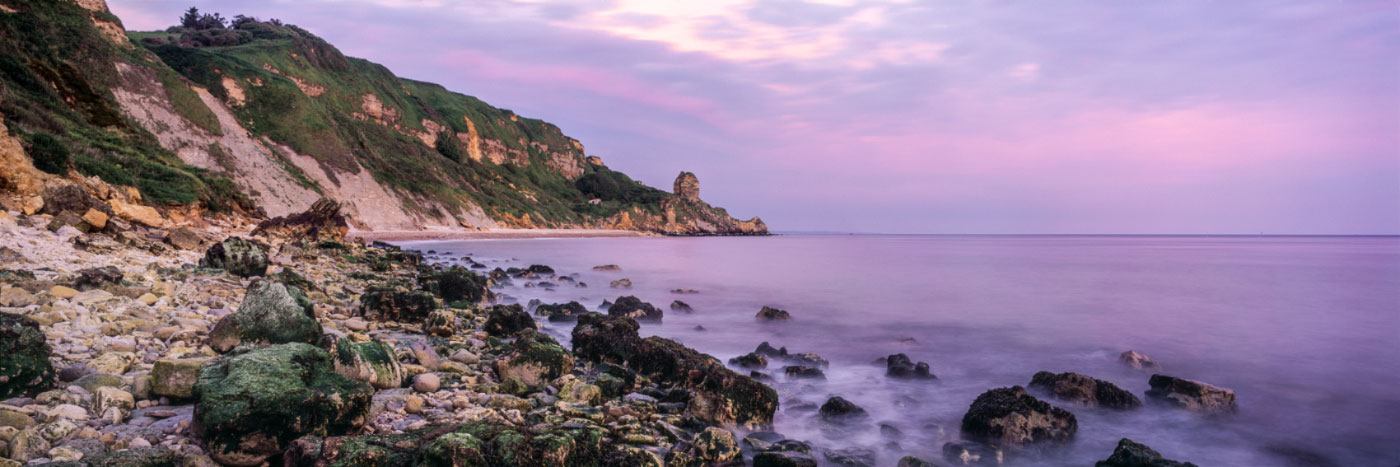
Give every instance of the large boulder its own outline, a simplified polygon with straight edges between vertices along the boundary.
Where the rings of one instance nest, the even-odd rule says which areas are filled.
[[[1225,414],[1237,412],[1235,391],[1215,386],[1203,382],[1157,374],[1153,374],[1149,380],[1150,389],[1146,393],[1149,400],[1159,402],[1169,406],[1185,409],[1194,412],[1208,414]]]
[[[1086,407],[1102,407],[1120,410],[1136,408],[1142,406],[1142,401],[1130,392],[1122,389],[1109,382],[1080,374],[1069,372],[1056,374],[1048,371],[1042,371],[1035,374],[1028,385],[1030,389],[1043,390],[1055,399],[1070,401]]]
[[[435,294],[448,304],[463,302],[475,305],[484,305],[491,300],[492,294],[489,288],[489,282],[488,278],[460,266],[453,267],[420,275],[419,280],[423,289]]]
[[[586,308],[581,304],[575,301],[562,304],[542,304],[535,308],[535,315],[545,317],[552,322],[562,322],[576,320],[580,316],[588,312]]]
[[[241,344],[317,343],[323,332],[320,324],[316,321],[312,303],[299,288],[272,281],[259,280],[250,285],[238,310],[220,319],[209,333],[208,345],[221,354]]]
[[[1030,395],[1020,386],[990,390],[977,397],[963,418],[961,426],[962,436],[967,439],[991,444],[1003,448],[1014,449],[1044,442],[1061,442],[1071,440],[1077,429],[1077,421],[1072,413],[1053,406]]]
[[[209,247],[198,265],[203,268],[222,269],[234,275],[245,277],[260,276],[264,275],[268,266],[268,260],[265,247],[259,243],[238,237],[230,237]]]
[[[212,361],[201,369],[193,394],[197,402],[194,416],[196,432],[204,442],[211,457],[222,464],[233,466],[258,466],[271,457],[282,453],[293,440],[306,435],[327,436],[343,435],[357,430],[365,422],[374,390],[367,384],[336,374],[330,353],[307,344],[295,343],[250,350],[245,348]]]
[[[1094,467],[1196,467],[1196,465],[1188,462],[1182,462],[1166,459],[1158,452],[1142,444],[1137,443],[1127,438],[1122,438],[1111,456],[1107,459],[1096,463]]]
[[[32,395],[54,385],[56,374],[50,358],[51,351],[37,322],[25,316],[7,313],[0,313],[0,399]]]
[[[428,317],[438,306],[436,299],[430,294],[422,292],[409,291],[387,286],[379,286],[371,288],[361,295],[361,302],[360,313],[364,318],[379,321],[394,321],[416,323],[424,322]]]
[[[408,372],[398,359],[393,347],[382,342],[355,342],[345,338],[335,340],[330,353],[334,356],[334,367],[336,372],[350,379],[367,383],[377,389],[388,389],[402,387]]]
[[[611,362],[621,364],[632,359],[633,351],[640,342],[640,338],[638,334],[639,326],[635,320],[623,317],[603,315],[594,311],[580,316],[571,334],[572,349],[577,356],[585,360]]]
[[[251,234],[288,239],[303,239],[311,241],[339,241],[344,239],[349,229],[348,221],[341,213],[341,204],[331,198],[323,197],[317,201],[306,211],[286,216],[277,217],[260,222]]]
[[[518,304],[500,305],[492,306],[488,311],[488,318],[483,328],[489,335],[499,337],[509,336],[525,330],[532,330],[537,329],[537,325],[533,318]]]
[[[634,296],[621,296],[608,309],[608,314],[612,316],[621,316],[634,319],[638,321],[661,321],[663,317],[663,311],[651,304],[643,301]]]
[[[549,336],[533,331],[526,331],[521,333],[514,343],[511,352],[497,362],[497,372],[501,379],[518,378],[528,386],[539,387],[572,371],[575,363],[573,355]]]
[[[839,396],[835,396],[828,399],[819,409],[819,414],[824,421],[842,423],[867,418],[868,414],[864,409],[844,398]]]

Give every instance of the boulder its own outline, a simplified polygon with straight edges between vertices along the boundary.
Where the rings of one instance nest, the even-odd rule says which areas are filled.
[[[241,344],[277,344],[298,342],[312,344],[319,340],[323,332],[320,324],[316,321],[312,303],[300,289],[274,281],[258,280],[250,285],[238,310],[225,316],[217,322],[209,334],[208,344],[217,352],[223,353]]]
[[[497,362],[497,372],[501,379],[517,378],[530,387],[540,387],[555,379],[573,372],[575,360],[572,354],[548,336],[531,330],[522,332],[513,344],[511,352]]]
[[[799,365],[792,365],[784,367],[784,373],[787,378],[798,379],[826,379],[823,370],[819,368]]]
[[[183,227],[169,231],[166,236],[165,241],[171,245],[183,250],[192,250],[197,248],[203,243],[203,239],[199,235],[187,228]]]
[[[77,272],[78,275],[74,282],[74,286],[77,290],[84,291],[99,288],[108,285],[120,285],[124,277],[123,273],[114,266],[104,266],[106,267],[84,269]]]
[[[633,285],[631,280],[627,278],[623,278],[611,281],[610,282],[610,287],[615,288],[629,288]]]
[[[1159,365],[1149,357],[1133,350],[1129,350],[1120,354],[1120,361],[1124,364],[1135,369],[1149,369],[1158,368]]]
[[[876,452],[872,449],[861,447],[853,447],[855,448],[833,449],[828,449],[823,451],[823,457],[832,465],[844,467],[874,467],[876,464]]]
[[[692,313],[694,312],[694,309],[688,304],[680,300],[676,300],[671,303],[669,307],[673,312]]]
[[[361,302],[360,313],[364,318],[379,321],[393,321],[413,323],[422,323],[438,306],[436,299],[429,293],[404,290],[392,287],[378,286],[371,288],[361,295]]]
[[[166,221],[156,209],[149,206],[133,203],[128,203],[116,198],[110,200],[110,205],[112,210],[115,215],[123,219],[151,227],[163,227]]]
[[[460,266],[455,266],[439,271],[435,271],[419,276],[420,285],[423,289],[436,295],[449,304],[461,302],[481,306],[489,302],[493,295],[489,288],[489,282],[488,278]]]
[[[897,461],[896,467],[938,467],[937,464],[912,456],[906,456]]]
[[[211,245],[206,251],[199,263],[200,268],[223,269],[231,274],[242,277],[263,276],[268,266],[268,259],[266,255],[266,247],[256,242],[236,237],[229,237],[222,241]]]
[[[638,321],[661,321],[663,317],[663,312],[652,304],[645,302],[634,296],[621,296],[608,309],[609,316],[621,316],[634,319]]]
[[[1056,374],[1046,371],[1042,371],[1035,374],[1028,385],[1029,389],[1043,390],[1053,398],[1073,402],[1085,407],[1102,407],[1120,410],[1136,408],[1142,405],[1142,401],[1130,392],[1122,389],[1109,382],[1070,372]]]
[[[746,369],[759,369],[766,368],[768,364],[768,360],[765,356],[752,352],[750,353],[730,359],[728,363],[735,366]]]
[[[710,464],[721,464],[739,459],[741,455],[740,448],[734,436],[730,431],[716,427],[709,427],[692,437],[691,443],[693,450],[691,454],[697,459]]]
[[[286,466],[308,466],[316,465],[339,466],[480,466],[655,465],[660,467],[659,462],[654,464],[621,462],[620,450],[630,448],[623,443],[607,442],[605,428],[589,425],[564,427],[541,424],[525,429],[487,420],[462,424],[434,425],[401,433],[327,437],[309,436],[292,442],[284,457]]]
[[[51,361],[51,350],[38,323],[28,317],[7,313],[0,313],[0,400],[14,397],[31,396],[54,385],[56,373]]]
[[[1157,374],[1153,374],[1149,381],[1150,388],[1146,393],[1149,400],[1162,403],[1166,405],[1204,414],[1227,414],[1236,412],[1237,408],[1235,391],[1215,386],[1203,382]]]
[[[81,217],[82,221],[90,227],[90,231],[100,231],[105,228],[109,219],[109,215],[96,209],[89,208]]]
[[[900,353],[891,355],[887,357],[887,376],[892,378],[911,379],[937,379],[936,376],[930,373],[930,369],[928,364],[924,362],[915,363],[905,354]]]
[[[91,209],[110,212],[111,208],[101,201],[95,198],[79,185],[70,183],[51,184],[42,192],[43,206],[39,212],[46,214],[55,215],[65,212],[83,213]]]
[[[342,435],[358,429],[365,422],[373,393],[370,385],[343,377],[335,371],[330,354],[308,344],[292,343],[251,350],[245,348],[216,359],[201,369],[195,388],[195,431],[204,442],[211,457],[222,464],[234,466],[256,466],[284,451],[287,445],[297,438],[308,435],[325,436]]]
[[[437,310],[430,313],[424,322],[424,330],[427,334],[442,337],[449,337],[455,334],[457,330],[457,314],[450,310]]]
[[[636,321],[625,317],[603,315],[594,311],[580,316],[571,334],[572,349],[578,357],[586,360],[620,363],[632,360],[633,350],[641,341],[638,334],[639,326]]]
[[[764,306],[756,315],[757,320],[758,319],[770,321],[787,320],[791,319],[790,313],[784,310],[779,309],[767,306]]]
[[[393,347],[381,342],[355,342],[345,338],[335,340],[330,352],[334,359],[334,368],[337,373],[347,378],[367,383],[377,389],[388,389],[402,387],[408,373],[397,357]]]
[[[818,412],[821,418],[826,421],[842,423],[867,418],[868,414],[864,409],[849,401],[839,396],[829,398],[820,408]]]
[[[814,458],[808,453],[792,451],[769,451],[755,454],[753,467],[816,467],[818,464]]]
[[[1072,413],[1053,406],[1030,395],[1020,386],[990,390],[977,397],[962,420],[961,431],[963,438],[991,444],[1002,448],[1015,449],[1043,442],[1061,442],[1071,440],[1077,429],[1077,421]]]
[[[1094,467],[1196,467],[1195,464],[1165,459],[1161,454],[1145,445],[1137,443],[1127,438],[1122,438],[1111,456],[1107,459],[1096,463]]]
[[[153,366],[151,392],[156,395],[179,399],[188,399],[193,397],[193,388],[198,380],[200,367],[211,359],[203,357],[195,357],[191,358],[163,358],[156,361]]]
[[[588,312],[584,306],[574,300],[564,304],[542,304],[535,308],[535,315],[539,316],[543,316],[551,322],[563,322],[577,320],[578,316],[582,315]]]
[[[499,337],[509,336],[522,331],[539,329],[533,318],[518,304],[511,305],[495,305],[487,310],[488,318],[483,328],[489,335]]]
[[[350,229],[345,216],[341,214],[341,205],[336,200],[323,196],[304,212],[272,218],[262,222],[253,230],[252,235],[261,235],[285,239],[304,239],[312,241],[342,241]]]

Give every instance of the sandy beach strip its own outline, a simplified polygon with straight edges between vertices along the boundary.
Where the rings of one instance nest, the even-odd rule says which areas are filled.
[[[445,240],[515,239],[554,238],[638,237],[649,236],[641,232],[622,230],[583,229],[494,229],[478,231],[456,230],[387,231],[351,231],[347,236],[351,238],[362,238],[369,241],[401,242],[412,241]]]

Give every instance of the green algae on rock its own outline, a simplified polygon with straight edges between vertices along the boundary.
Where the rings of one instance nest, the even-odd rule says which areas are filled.
[[[34,394],[50,387],[54,384],[56,374],[50,359],[51,352],[38,323],[28,317],[7,313],[0,313],[0,399]]]
[[[333,344],[331,352],[334,357],[334,366],[337,373],[350,379],[365,382],[377,389],[387,389],[401,387],[407,375],[407,371],[399,361],[392,346],[381,342],[369,342],[357,343],[342,337]]]
[[[221,319],[210,332],[209,346],[222,354],[241,344],[317,343],[323,332],[320,324],[316,321],[312,303],[300,289],[277,282],[267,281],[257,281],[250,286],[238,310]]]
[[[361,315],[367,319],[382,321],[393,321],[417,323],[423,322],[431,312],[438,308],[437,302],[431,294],[420,292],[404,290],[389,286],[378,286],[370,289],[361,296]]]
[[[198,264],[202,268],[222,269],[234,275],[242,277],[263,276],[268,266],[268,260],[265,247],[259,243],[238,237],[228,237],[224,241],[212,244]]]
[[[572,371],[575,363],[574,356],[549,336],[530,330],[521,333],[513,345],[511,352],[497,363],[497,372],[503,380],[513,377],[519,378],[524,384],[533,387],[541,386]]]
[[[212,361],[201,369],[199,379],[194,388],[196,430],[205,442],[211,457],[225,465],[254,466],[283,451],[288,443],[304,435],[336,436],[355,431],[365,422],[373,389],[365,383],[348,379],[335,372],[331,356],[325,351],[307,344],[292,343],[251,350],[243,348]]]
[[[491,336],[498,337],[506,337],[527,330],[537,330],[537,325],[532,317],[518,304],[493,306],[487,311],[488,317],[483,329]]]

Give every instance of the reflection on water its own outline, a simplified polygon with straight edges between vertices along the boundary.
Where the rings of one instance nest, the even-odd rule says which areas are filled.
[[[783,397],[775,431],[825,447],[865,446],[881,451],[880,465],[892,465],[902,454],[937,459],[940,442],[957,438],[959,421],[974,397],[989,388],[1026,384],[1037,370],[1073,371],[1108,380],[1141,396],[1150,374],[1117,363],[1117,353],[1134,348],[1163,364],[1162,373],[1205,381],[1238,391],[1239,415],[1217,420],[1154,407],[1125,413],[1070,407],[1080,421],[1075,441],[1034,459],[1036,465],[1089,465],[1108,456],[1119,438],[1130,437],[1174,459],[1205,465],[1396,465],[1400,458],[1400,238],[1385,237],[838,236],[815,235],[759,238],[627,238],[412,242],[405,247],[439,251],[439,261],[468,255],[493,267],[551,264],[560,274],[576,273],[588,288],[509,288],[502,291],[523,303],[537,297],[547,303],[577,300],[591,308],[624,294],[635,295],[668,311],[663,324],[643,324],[642,334],[667,336],[724,360],[752,351],[763,340],[796,352],[815,352],[832,361],[824,381],[787,382],[773,364],[769,368]],[[818,424],[815,407],[832,395],[842,395],[872,413],[868,425],[837,433]],[[931,364],[938,383],[889,380],[873,361],[896,352]],[[788,323],[758,323],[753,316],[764,304],[786,309],[794,316]],[[541,322],[546,331],[566,340],[571,326]],[[679,298],[695,308],[692,314],[671,312],[667,306]],[[608,288],[609,281],[626,277],[635,285],[626,290]],[[600,264],[619,264],[622,271],[593,271]],[[697,289],[698,294],[672,294],[676,288]]]

